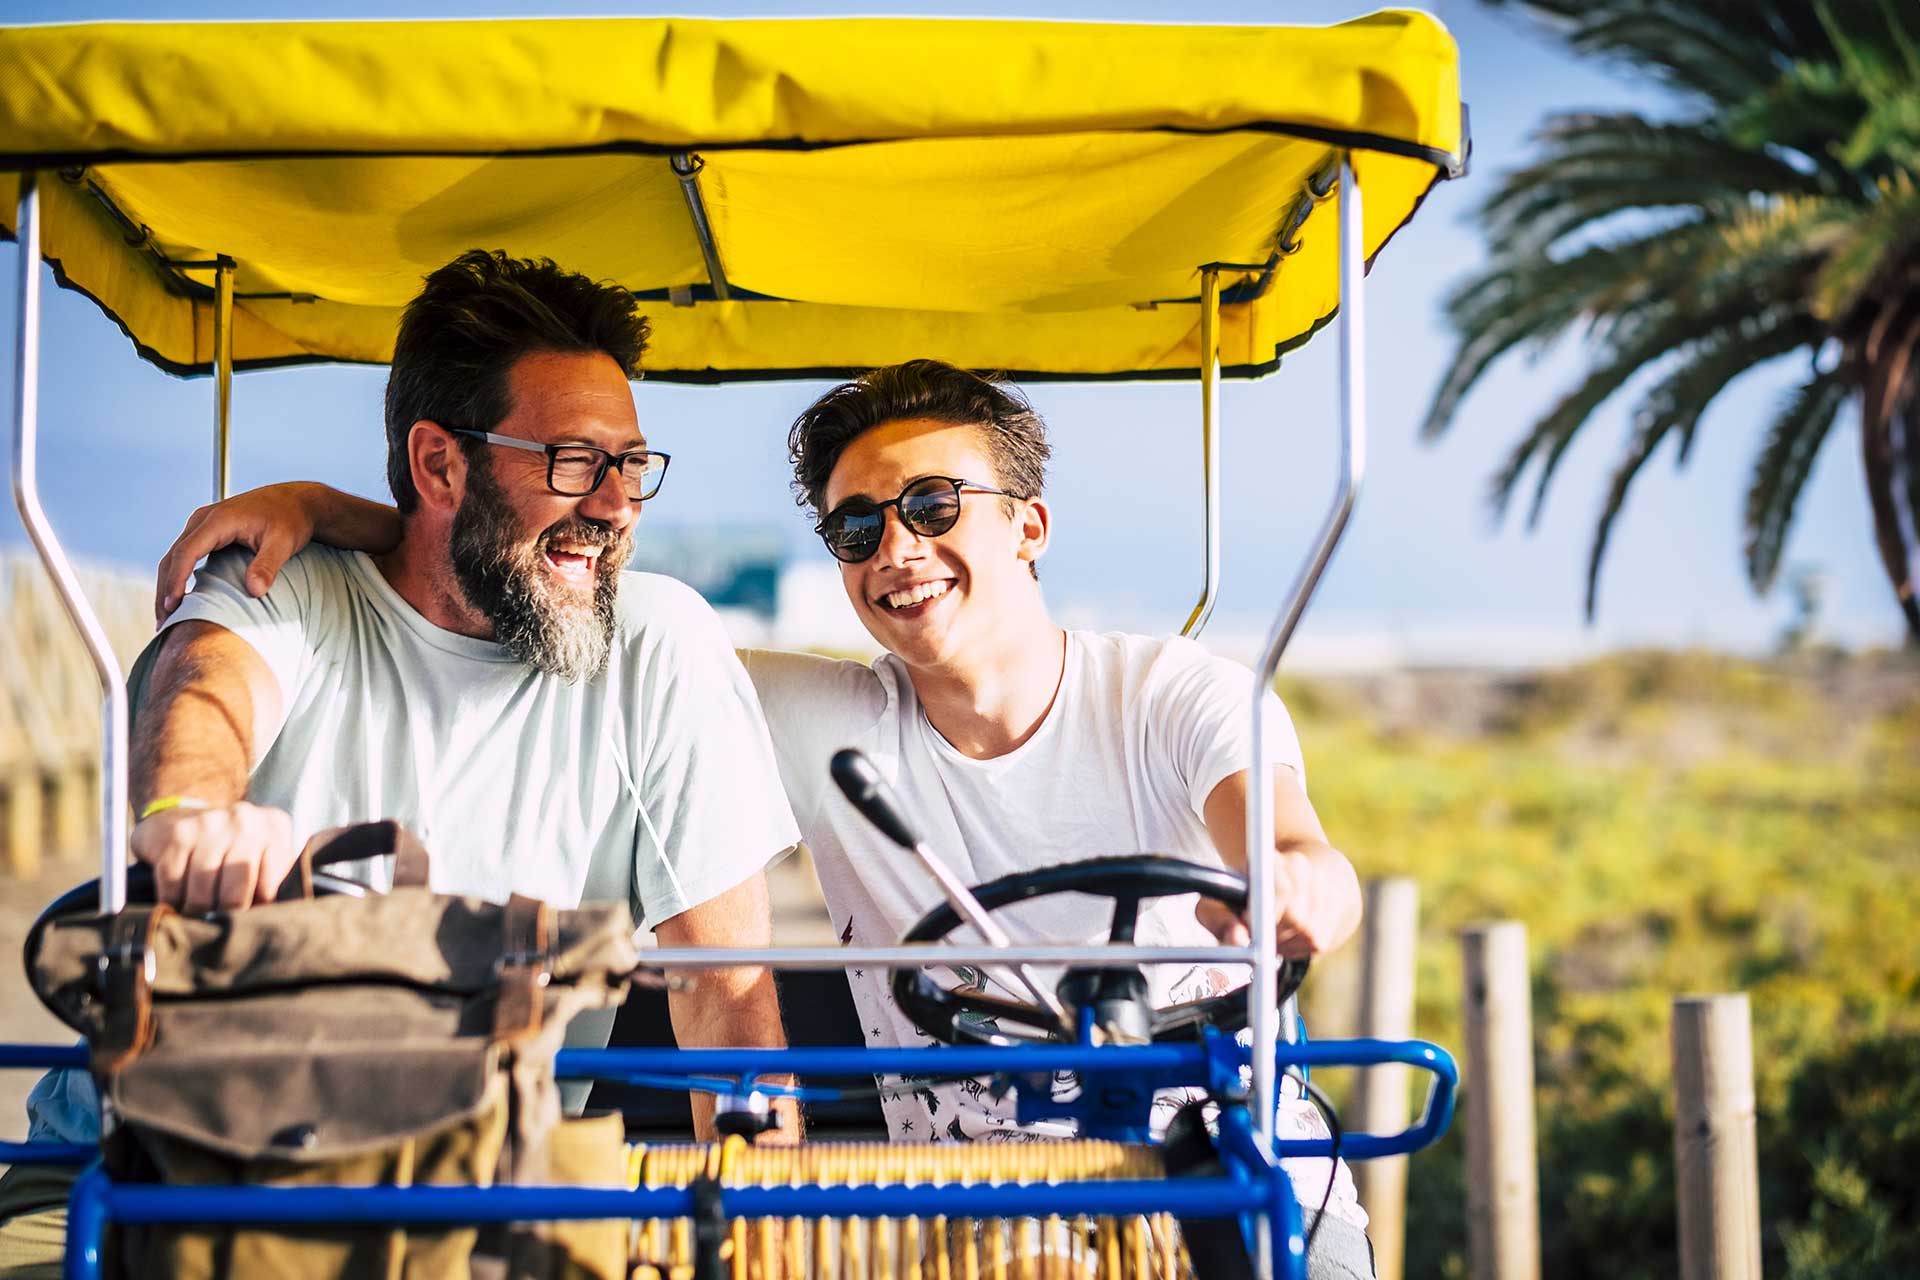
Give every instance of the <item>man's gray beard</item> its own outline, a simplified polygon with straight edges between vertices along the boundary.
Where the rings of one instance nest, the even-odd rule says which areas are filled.
[[[453,520],[449,554],[456,579],[469,605],[491,621],[495,640],[510,653],[539,670],[573,683],[597,678],[607,666],[614,629],[618,574],[631,553],[631,541],[596,523],[573,518],[555,525],[528,544],[517,533],[518,520],[484,463],[468,468],[468,491]],[[545,548],[556,539],[604,547],[594,562],[595,580],[590,606],[555,598],[545,575]]]

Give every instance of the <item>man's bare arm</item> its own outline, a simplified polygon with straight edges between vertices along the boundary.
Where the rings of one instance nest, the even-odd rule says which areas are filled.
[[[207,556],[227,546],[244,545],[255,552],[246,577],[246,589],[257,598],[265,594],[288,559],[313,540],[344,549],[383,553],[397,545],[401,532],[400,518],[393,508],[309,482],[294,482],[258,488],[195,511],[159,566],[156,583],[156,624],[162,623],[184,596],[193,567]]]
[[[691,984],[669,992],[669,1011],[679,1047],[785,1047],[786,1042],[772,971],[759,967],[736,967],[684,972]],[[764,875],[757,873],[739,885],[662,923],[655,932],[661,945],[677,947],[765,947],[771,944],[770,910]],[[774,1101],[781,1127],[772,1141],[795,1142],[801,1134],[799,1110],[792,1098]],[[713,1099],[704,1093],[691,1096],[696,1138],[709,1141],[715,1138]],[[776,1076],[769,1080],[791,1084],[791,1077]]]
[[[161,644],[132,745],[132,800],[138,813],[156,801],[171,798],[185,801],[138,822],[130,836],[134,857],[153,866],[158,900],[189,912],[236,908],[272,898],[293,862],[290,820],[285,812],[246,804],[245,795],[256,750],[279,727],[282,697],[276,679],[252,647],[224,627],[194,619],[176,625]]]
[[[1362,914],[1362,897],[1357,876],[1349,860],[1331,845],[1297,775],[1285,767],[1276,770],[1274,790],[1273,888],[1280,910],[1275,936],[1282,955],[1303,958],[1334,950],[1357,930]],[[1246,830],[1250,772],[1243,769],[1218,783],[1203,805],[1203,816],[1212,840],[1226,864],[1243,873],[1247,872]],[[1228,943],[1244,943],[1248,934],[1230,913],[1203,900],[1198,915]]]

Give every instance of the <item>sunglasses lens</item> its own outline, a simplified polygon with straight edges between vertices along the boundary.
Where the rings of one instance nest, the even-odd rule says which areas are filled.
[[[860,562],[873,555],[880,543],[884,519],[884,511],[841,508],[830,513],[823,522],[820,531],[822,538],[830,552],[839,560],[850,563]]]
[[[899,504],[901,519],[913,531],[924,536],[938,536],[950,530],[958,519],[961,508],[959,491],[953,483],[943,479],[933,478],[914,485],[902,494]]]

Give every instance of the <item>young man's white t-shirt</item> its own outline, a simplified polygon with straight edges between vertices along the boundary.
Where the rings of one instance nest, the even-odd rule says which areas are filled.
[[[212,556],[168,625],[191,619],[213,622],[240,636],[261,657],[279,686],[284,714],[251,774],[248,799],[290,812],[296,847],[317,831],[357,821],[394,817],[418,834],[430,854],[430,885],[439,892],[503,901],[515,892],[567,908],[586,901],[621,901],[648,927],[721,894],[757,873],[798,841],[755,694],[715,613],[698,594],[670,577],[620,574],[614,639],[604,674],[576,685],[538,671],[495,644],[435,627],[401,598],[367,556],[315,544],[292,557],[264,598],[254,599],[243,588],[249,554],[235,549]],[[49,1077],[30,1104],[36,1136],[89,1141],[93,1104],[82,1079]],[[569,1045],[604,1046],[614,1011],[584,1013],[568,1028]],[[390,869],[378,863],[342,870],[384,888]]]
[[[944,898],[927,871],[864,820],[830,781],[827,764],[835,750],[857,746],[876,761],[932,849],[967,883],[978,884],[1010,873],[1104,855],[1150,852],[1220,866],[1203,818],[1203,804],[1220,781],[1248,767],[1252,673],[1183,639],[1068,631],[1063,679],[1053,706],[1029,740],[1009,754],[982,761],[957,752],[929,723],[900,660],[887,654],[871,665],[761,650],[741,654],[768,720],[790,803],[813,857],[834,925],[848,945],[889,945]],[[957,1086],[882,1079],[882,1103],[891,1135],[907,1140],[1012,1139],[1068,1133],[1064,1126],[1017,1126],[1010,1102]],[[1085,895],[1065,895],[1004,907],[995,917],[1015,940],[1073,943],[1105,941],[1111,907]],[[929,1041],[893,1004],[885,971],[853,969],[848,980],[868,1045],[921,1046]],[[1141,945],[1209,945],[1215,941],[1194,916],[1194,896],[1143,903],[1135,935]],[[1244,971],[1164,964],[1147,968],[1152,1002],[1163,1007],[1244,984]],[[1266,714],[1270,758],[1305,784],[1299,744],[1277,697]],[[1325,1137],[1324,1125],[1308,1103],[1291,1097],[1280,1106],[1281,1137]],[[1326,1189],[1329,1161],[1289,1160],[1301,1203],[1313,1209]],[[1367,1221],[1341,1165],[1328,1211],[1360,1227]],[[963,974],[1005,998],[1030,999],[1008,972]],[[1035,975],[1050,986],[1057,973]]]

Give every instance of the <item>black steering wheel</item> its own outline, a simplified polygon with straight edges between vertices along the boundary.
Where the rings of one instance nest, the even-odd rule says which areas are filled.
[[[1127,944],[1134,940],[1140,904],[1147,899],[1198,893],[1239,913],[1247,907],[1246,879],[1230,871],[1160,855],[1136,854],[1095,858],[1010,874],[973,888],[972,893],[989,911],[1023,901],[1066,893],[1081,893],[1113,901],[1108,943]],[[942,987],[921,969],[901,968],[893,973],[892,990],[896,1003],[918,1028],[936,1040],[949,1044],[982,1039],[981,1033],[961,1021],[965,1015],[992,1019],[999,1035],[1031,1040],[1058,1038],[1058,1020],[1037,1004]],[[1204,1025],[1232,1033],[1247,1025],[1246,988],[1146,1013],[1135,1035],[1157,1042],[1192,1039]],[[1067,1004],[1145,1008],[1146,983],[1136,967],[1072,969],[1060,985]],[[928,912],[902,938],[903,944],[944,941],[961,923],[959,914],[944,902]],[[1284,1001],[1297,990],[1309,967],[1305,960],[1282,959],[1277,999]]]

